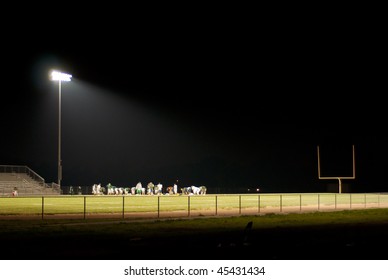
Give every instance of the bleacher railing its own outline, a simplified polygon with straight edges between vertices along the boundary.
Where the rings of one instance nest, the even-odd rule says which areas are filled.
[[[12,177],[15,176],[14,178],[8,178],[0,181],[0,196],[10,196],[13,190],[17,189],[21,193],[24,195],[45,194],[49,194],[53,188],[59,194],[59,186],[52,185],[46,184],[44,179],[34,171],[28,167],[21,165],[0,165],[0,174],[10,174]],[[40,186],[37,190],[36,186]]]
[[[33,180],[39,182],[43,187],[45,184],[45,180],[39,175],[28,167],[27,166],[9,165],[0,165],[0,173],[13,173],[15,174],[22,173],[26,174],[33,179]]]

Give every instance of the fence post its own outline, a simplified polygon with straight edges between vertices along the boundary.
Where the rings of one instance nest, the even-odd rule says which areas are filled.
[[[160,216],[160,196],[158,196],[158,208],[157,215],[159,219]]]
[[[122,217],[124,220],[124,216],[125,210],[124,211],[125,207],[124,209],[125,202],[124,199],[126,198],[123,196],[122,209]]]
[[[352,209],[352,196],[350,192],[350,209]]]
[[[86,219],[86,196],[84,196],[84,219]]]
[[[239,195],[239,214],[241,214],[241,195]]]
[[[190,218],[190,195],[188,195],[188,215]]]
[[[280,195],[280,212],[282,212],[282,195]]]
[[[300,193],[300,213],[302,210],[302,196]]]
[[[318,211],[320,211],[320,194],[318,194]]]
[[[216,193],[215,198],[215,215],[219,214],[218,213],[218,197]]]
[[[44,218],[44,196],[42,196],[42,221]]]
[[[260,195],[258,195],[258,213],[260,213]]]

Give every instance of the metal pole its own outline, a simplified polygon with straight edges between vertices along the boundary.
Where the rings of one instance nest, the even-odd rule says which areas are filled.
[[[158,196],[158,202],[157,200],[158,204],[157,203],[158,206],[158,211],[157,216],[159,219],[160,215],[160,196]]]
[[[85,220],[86,218],[86,196],[84,196],[84,216],[83,214]]]
[[[219,196],[215,195],[215,215],[219,214],[218,213],[218,197]]]
[[[190,195],[188,195],[188,215],[190,218]]]
[[[320,194],[318,194],[318,212],[320,209]]]
[[[241,214],[241,195],[239,195],[239,214]]]
[[[282,212],[282,195],[280,195],[280,212]]]
[[[342,185],[341,178],[338,178],[339,184],[339,192],[341,195],[342,191]]]
[[[61,186],[62,173],[61,154],[61,81],[59,78],[59,97],[58,116],[58,184],[60,188]]]
[[[42,195],[42,221],[44,218],[44,198]]]
[[[350,210],[352,207],[352,196],[350,192]]]
[[[300,193],[300,211],[302,211],[302,196]]]
[[[123,195],[122,208],[122,217],[124,220],[125,207],[124,209],[125,205],[125,198]]]

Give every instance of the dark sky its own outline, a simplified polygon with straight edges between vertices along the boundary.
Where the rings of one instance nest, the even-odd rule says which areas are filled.
[[[90,185],[97,183],[134,187],[137,183],[160,182],[167,186],[179,179],[180,185],[207,185],[210,193],[259,187],[264,192],[313,192],[326,190],[326,185],[337,181],[317,180],[317,146],[321,146],[322,170],[326,176],[352,176],[352,144],[356,153],[356,179],[342,182],[351,185],[353,191],[387,191],[385,175],[387,151],[386,118],[383,90],[380,86],[382,76],[378,64],[381,40],[368,26],[345,23],[334,24],[324,21],[313,25],[308,20],[278,24],[246,18],[243,22],[211,21],[200,25],[193,21],[186,21],[178,21],[132,22],[80,21],[71,21],[59,25],[69,32],[55,32],[47,29],[47,20],[19,31],[9,31],[3,51],[3,88],[1,112],[2,128],[0,164],[26,165],[50,182],[57,182],[58,138],[58,82],[49,81],[50,68],[73,74],[72,82],[62,83],[62,111],[61,115],[63,179],[62,185]]]

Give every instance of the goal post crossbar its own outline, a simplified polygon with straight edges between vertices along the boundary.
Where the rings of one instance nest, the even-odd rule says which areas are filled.
[[[342,185],[341,180],[344,179],[355,179],[356,175],[355,174],[355,149],[353,144],[352,146],[352,176],[321,176],[321,170],[320,157],[320,153],[319,146],[317,146],[318,172],[318,179],[329,180],[338,180],[339,182],[339,193],[343,192],[342,191]]]

